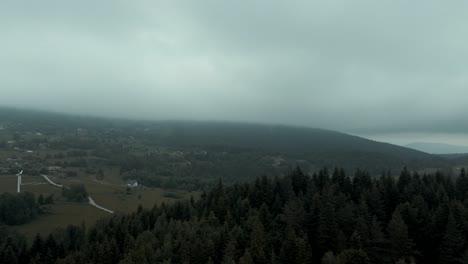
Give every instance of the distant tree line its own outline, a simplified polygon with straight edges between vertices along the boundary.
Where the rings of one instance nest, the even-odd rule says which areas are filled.
[[[37,199],[37,203],[40,205],[53,204],[54,202],[54,196],[55,195],[51,194],[47,196],[42,195],[44,194],[40,194]]]
[[[151,187],[160,187],[168,189],[178,189],[192,191],[197,190],[201,190],[207,187],[215,185],[218,178],[222,178],[226,182],[230,184],[236,182],[250,181],[259,175],[266,173],[271,176],[280,174],[280,171],[284,171],[287,167],[278,168],[272,167],[271,162],[261,159],[266,154],[262,154],[255,152],[240,152],[233,149],[227,149],[231,152],[221,153],[209,153],[205,155],[199,155],[189,152],[181,156],[173,156],[169,154],[164,154],[144,156],[130,155],[127,153],[120,155],[113,154],[112,164],[120,167],[120,174],[123,179],[132,179],[136,180],[143,185]]]
[[[83,227],[67,227],[45,237],[38,235],[31,246],[26,245],[22,236],[11,234],[0,236],[0,263],[130,263],[295,263],[353,264],[366,263],[468,263],[467,241],[468,231],[468,177],[463,169],[456,179],[437,173],[429,175],[421,175],[404,170],[398,178],[387,176],[374,178],[364,171],[357,171],[353,177],[348,177],[341,169],[330,173],[325,169],[311,176],[306,175],[298,168],[283,178],[260,177],[253,183],[238,184],[228,187],[220,183],[208,192],[204,192],[199,200],[180,201],[170,205],[163,204],[148,210],[140,208],[133,214],[118,214],[98,222],[86,232]]]
[[[14,225],[18,225],[26,223],[34,219],[41,213],[41,209],[39,205],[36,201],[35,196],[31,193],[26,192],[18,194],[4,193],[0,194],[0,224]]]
[[[62,190],[62,196],[66,198],[67,201],[72,202],[83,202],[87,200],[88,194],[86,189],[84,185],[82,184],[73,184],[68,187],[63,187]]]

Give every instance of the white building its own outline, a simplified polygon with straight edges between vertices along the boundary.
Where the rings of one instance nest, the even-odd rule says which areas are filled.
[[[131,180],[127,181],[127,186],[132,188],[137,187],[138,187],[138,182],[135,180]]]

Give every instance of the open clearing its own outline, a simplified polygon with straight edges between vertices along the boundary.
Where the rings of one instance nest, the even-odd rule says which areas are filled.
[[[140,204],[143,208],[151,208],[156,204],[167,203],[171,203],[179,199],[187,199],[191,196],[198,197],[199,193],[195,192],[179,191],[170,191],[159,188],[151,188],[139,187],[128,190],[122,181],[112,177],[112,182],[105,179],[102,183],[87,175],[67,178],[49,177],[55,182],[66,186],[79,183],[84,184],[89,194],[97,204],[116,212],[131,212],[136,210]],[[48,213],[39,217],[31,222],[27,224],[15,227],[19,231],[25,234],[31,239],[36,233],[47,234],[59,227],[65,227],[70,224],[79,225],[83,223],[87,226],[91,225],[101,218],[111,216],[109,213],[94,207],[87,203],[75,203],[65,202],[61,194],[61,189],[46,182],[44,177],[24,175],[22,178],[23,185],[20,187],[22,192],[31,192],[37,195],[42,194],[45,196],[53,194],[56,200],[55,204],[46,206]],[[0,192],[7,192],[16,193],[16,189],[17,179],[15,175],[2,175],[0,178]],[[170,198],[164,196],[168,194],[174,198]]]
[[[46,207],[50,210],[50,214],[43,215],[27,224],[16,227],[18,231],[24,234],[31,239],[38,233],[45,235],[50,233],[59,227],[65,227],[70,224],[76,225],[80,225],[83,223],[87,226],[91,225],[99,219],[111,215],[94,207],[93,207],[86,203],[65,203],[61,202]]]

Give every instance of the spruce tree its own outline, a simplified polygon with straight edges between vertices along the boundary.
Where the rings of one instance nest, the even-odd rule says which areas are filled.
[[[463,257],[465,242],[466,242],[460,229],[458,226],[452,213],[449,214],[449,215],[445,234],[442,241],[440,252],[440,256],[439,263],[444,264],[463,264]]]
[[[245,250],[245,251],[244,255],[240,258],[238,263],[241,264],[253,264],[255,263],[249,251],[250,250]]]
[[[412,253],[413,242],[408,236],[408,228],[403,219],[398,209],[396,209],[393,214],[391,219],[388,225],[388,232],[391,254],[394,260],[399,260],[397,259],[409,257],[413,254]]]

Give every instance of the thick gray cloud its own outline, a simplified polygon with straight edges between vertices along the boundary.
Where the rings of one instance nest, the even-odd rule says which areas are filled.
[[[340,0],[306,1],[274,1],[260,0],[238,1],[137,1],[45,0],[41,1],[1,0],[0,8],[0,104],[78,113],[153,119],[204,119],[270,122],[313,126],[363,134],[375,133],[454,132],[464,133],[468,131],[468,116],[466,112],[468,93],[468,1]]]

